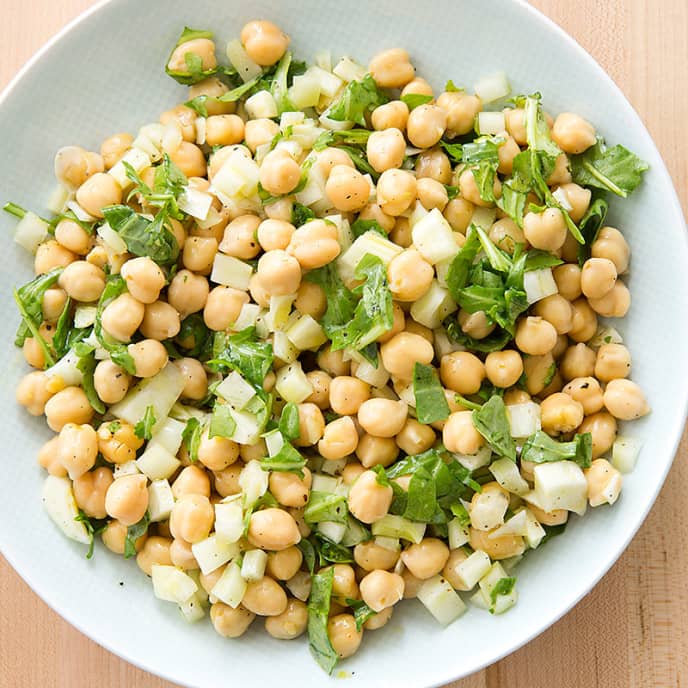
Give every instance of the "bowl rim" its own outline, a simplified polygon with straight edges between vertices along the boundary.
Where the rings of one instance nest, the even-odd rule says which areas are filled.
[[[635,524],[623,542],[601,563],[596,574],[576,598],[538,625],[535,630],[512,643],[509,647],[473,669],[469,674],[455,674],[453,669],[425,684],[426,688],[440,688],[449,682],[470,676],[516,652],[552,626],[572,610],[581,600],[589,594],[622,556],[653,508],[676,458],[677,450],[686,428],[685,423],[688,412],[688,387],[686,387],[680,405],[682,425],[673,429],[672,458],[663,469],[660,481],[643,510],[639,512]],[[653,166],[653,171],[660,175],[660,181],[668,192],[666,199],[671,207],[671,212],[679,218],[682,231],[684,253],[688,253],[688,235],[684,213],[673,181],[662,155],[637,110],[614,80],[592,55],[572,36],[548,16],[525,0],[500,0],[517,5],[546,30],[554,33],[575,52],[577,59],[585,61],[600,77],[608,88],[621,97],[633,119],[645,135],[648,145],[656,154],[659,164]],[[0,547],[0,552],[13,569],[36,595],[50,608],[87,638],[128,663],[155,676],[186,688],[197,688],[196,684],[180,683],[178,678],[159,667],[150,665],[144,658],[134,658],[125,647],[119,647],[104,638],[97,628],[85,630],[76,612],[50,599],[49,592],[27,567],[22,567],[13,555]],[[39,66],[42,59],[77,26],[107,6],[115,4],[120,0],[97,0],[94,4],[80,13],[46,41],[24,64],[0,93],[0,109],[11,96],[13,91],[27,74]]]

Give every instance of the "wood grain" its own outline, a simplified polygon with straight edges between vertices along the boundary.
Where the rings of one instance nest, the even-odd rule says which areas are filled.
[[[658,688],[688,686],[688,588],[684,582],[688,568],[688,465],[688,438],[686,434],[666,484],[648,520],[622,558],[589,596],[563,619],[524,648],[504,660],[468,678],[451,684],[451,688]],[[688,3],[684,0],[645,1],[641,0],[534,0],[533,4],[573,35],[607,70],[635,106],[658,144],[680,193],[684,211],[688,208],[688,139],[683,128],[688,118],[688,91],[685,87],[685,69],[688,62]],[[137,669],[108,653],[67,624],[34,595],[0,556],[0,685],[15,688],[83,688],[94,686],[137,688],[169,688],[173,685]],[[3,58],[0,62],[0,87],[5,85],[27,59],[65,23],[92,4],[91,0],[3,0],[3,21],[0,30]]]

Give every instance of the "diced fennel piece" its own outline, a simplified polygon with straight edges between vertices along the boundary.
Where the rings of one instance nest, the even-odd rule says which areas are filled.
[[[478,113],[477,120],[477,133],[480,135],[497,135],[506,130],[505,117],[504,112],[490,112],[484,111]]]
[[[289,339],[284,331],[275,331],[273,337],[273,351],[275,358],[279,359],[285,363],[292,363],[296,361],[299,354],[298,350]]]
[[[147,447],[154,445],[159,445],[175,456],[182,444],[182,436],[186,425],[178,420],[168,417],[161,422],[157,423],[154,429],[154,433]]]
[[[239,546],[236,542],[230,543],[214,534],[201,541],[196,543],[191,546],[192,552],[197,562],[202,573],[206,575],[238,556],[240,552]]]
[[[441,575],[436,575],[422,583],[417,593],[417,598],[435,618],[439,623],[445,626],[453,622],[465,612],[466,606],[460,597],[448,582]]]
[[[393,538],[385,536],[376,536],[374,540],[375,544],[383,548],[394,552],[399,551],[401,547],[399,538]]]
[[[347,463],[347,457],[336,460],[323,460],[322,466],[320,468],[323,472],[333,476],[341,474],[343,470]]]
[[[402,252],[402,248],[382,236],[373,230],[369,230],[357,238],[346,252],[340,255],[337,260],[337,264],[340,276],[345,283],[351,283],[354,279],[354,274],[357,266],[367,253],[378,257],[386,267],[395,256]]]
[[[237,258],[218,252],[215,256],[210,278],[212,282],[242,291],[248,291],[250,279],[253,273],[253,269],[251,265]]]
[[[524,288],[529,305],[547,297],[558,293],[558,289],[552,273],[551,267],[528,271],[524,273]]]
[[[496,218],[496,208],[476,207],[471,217],[470,222],[483,229],[488,232]]]
[[[357,521],[350,517],[348,517],[348,521],[344,535],[340,543],[344,546],[349,547],[354,546],[368,539],[368,534],[365,528]]]
[[[218,580],[211,590],[210,594],[231,607],[236,608],[240,603],[245,593],[247,586],[247,582],[241,575],[241,570],[238,564],[234,560],[227,566]]]
[[[67,478],[49,475],[44,482],[42,490],[42,500],[44,508],[51,519],[67,537],[83,544],[90,544],[90,536],[83,522],[75,520],[80,513],[72,489],[71,481]]]
[[[238,481],[243,493],[245,506],[249,507],[255,503],[268,489],[269,472],[262,470],[260,461],[252,460],[245,465],[240,474]]]
[[[414,226],[429,215],[429,211],[418,201],[413,204],[411,212],[408,218],[409,225],[413,229]]]
[[[192,418],[196,418],[200,423],[205,424],[211,415],[193,406],[186,405],[179,402],[175,403],[170,411],[170,417],[185,423]]]
[[[137,136],[132,144],[132,150],[135,149],[139,150],[148,156],[150,161],[156,162],[162,159],[162,139],[165,128],[161,123],[151,123],[140,128]],[[117,172],[118,176],[124,170],[122,165],[122,170]]]
[[[324,131],[324,130],[316,125],[314,120],[307,119],[304,123],[294,125],[291,134],[290,139],[299,144],[304,151],[312,148],[315,142]]]
[[[333,69],[332,72],[346,82],[362,80],[366,73],[366,68],[353,60],[349,57],[345,56],[340,59]]]
[[[286,582],[286,586],[295,598],[305,602],[309,598],[312,583],[310,574],[306,571],[299,571],[290,579]]]
[[[321,94],[329,98],[334,97],[343,85],[343,81],[341,77],[334,73],[325,70],[317,66],[313,65],[308,68],[304,76],[312,76],[318,82]]]
[[[314,63],[319,67],[329,72],[333,71],[332,70],[332,55],[330,50],[324,50],[320,51],[314,55]]]
[[[311,491],[330,493],[336,494],[341,483],[339,479],[325,475],[314,473],[312,476]]]
[[[490,607],[490,600],[485,598],[483,591],[479,587],[476,591],[469,599],[472,605],[481,609],[488,611]]]
[[[184,388],[185,380],[178,368],[170,362],[158,373],[154,376],[140,381],[133,389],[129,391],[122,401],[110,407],[110,411],[115,417],[126,421],[134,425],[143,418],[148,406],[152,406],[155,417],[159,422],[168,416],[172,407],[179,398]]]
[[[507,417],[510,424],[511,435],[515,438],[525,438],[530,436],[541,429],[541,416],[540,405],[534,402],[533,401],[516,404],[506,406]]]
[[[132,460],[119,464],[115,464],[113,471],[114,480],[127,475],[133,475],[137,474],[141,472],[137,465],[136,460]]]
[[[448,285],[448,277],[453,258],[449,258],[439,262],[435,264],[435,268],[436,276],[438,282],[442,287],[446,288]]]
[[[269,118],[277,117],[279,113],[277,104],[272,94],[267,90],[261,90],[248,98],[245,102],[246,111],[250,119]]]
[[[233,199],[239,197],[249,198],[257,192],[259,177],[259,170],[258,165],[254,160],[247,158],[237,149],[232,153],[214,176],[210,190],[218,195],[224,203],[226,199]]]
[[[235,543],[239,541],[242,536],[244,528],[242,502],[241,495],[232,495],[221,502],[215,505],[215,534],[218,538],[227,543]]]
[[[287,129],[297,124],[303,123],[305,119],[305,113],[298,111],[294,112],[283,112],[280,117],[280,123],[279,121],[280,130],[283,134],[287,133]]]
[[[426,260],[433,265],[447,259],[452,258],[457,254],[459,247],[456,242],[451,227],[438,209],[434,208],[413,226],[412,233],[413,245]]]
[[[249,412],[244,410],[237,410],[228,405],[229,412],[235,424],[235,427],[232,435],[232,439],[239,444],[252,445],[256,444],[259,440],[263,427],[257,418],[255,414]]]
[[[323,200],[326,196],[325,190],[326,180],[323,172],[318,165],[313,165],[310,169],[305,187],[300,191],[295,194],[296,201],[307,206],[311,206]]]
[[[347,529],[345,524],[328,521],[322,521],[315,525],[316,530],[333,542],[339,544],[343,539]]]
[[[275,388],[279,395],[287,402],[300,403],[313,393],[313,387],[304,373],[300,361],[296,361],[279,369],[276,375]]]
[[[271,296],[269,309],[265,319],[269,330],[272,332],[285,329],[290,314],[292,309],[292,305],[298,294],[292,294],[277,296]]]
[[[387,514],[381,519],[372,524],[372,534],[375,536],[383,536],[402,539],[417,544],[422,541],[426,528],[426,524],[411,521],[401,516]]]
[[[456,575],[465,588],[469,590],[473,588],[484,575],[489,571],[491,564],[489,556],[483,550],[476,550],[456,568]]]
[[[575,462],[565,460],[561,461],[538,464],[533,468],[534,480],[534,492],[537,499],[545,511],[550,512],[560,508],[582,515],[585,513],[587,505],[587,482],[582,470]]]
[[[200,620],[205,616],[205,610],[201,598],[197,592],[184,602],[178,605],[180,612],[187,623],[195,623]]]
[[[557,201],[562,208],[568,212],[574,209],[571,204],[564,188],[558,187],[552,194],[553,198]]]
[[[151,165],[151,153],[147,150],[143,150],[139,147],[133,146],[123,156],[109,171],[108,174],[113,177],[122,189],[126,189],[134,184],[127,175],[125,163],[129,164],[138,175]]]
[[[174,497],[168,479],[152,480],[148,488],[149,501],[148,502],[148,509],[151,522],[160,522],[168,519],[174,504]]]
[[[74,316],[74,328],[85,328],[94,324],[97,312],[97,307],[95,306],[80,305],[75,309]]]
[[[302,351],[309,350],[318,348],[327,341],[327,337],[319,323],[310,315],[304,314],[288,327],[286,334],[288,338],[296,348]]]
[[[635,467],[640,452],[642,447],[642,441],[637,438],[626,436],[617,436],[612,448],[612,457],[611,462],[614,467],[622,473],[630,473]]]
[[[260,549],[253,549],[244,553],[241,569],[241,576],[247,581],[259,581],[264,575],[268,557],[267,553]]]
[[[384,387],[389,380],[389,374],[380,362],[376,367],[367,360],[362,360],[358,365],[354,374],[355,377],[369,384],[374,387]]]
[[[443,327],[439,327],[433,330],[434,340],[434,347],[436,355],[439,361],[444,355],[458,351],[464,351],[466,350],[464,346],[450,339],[446,331]]]
[[[272,457],[276,455],[284,445],[284,438],[282,434],[277,428],[265,434],[263,436],[267,449],[268,456]]]
[[[50,380],[54,380],[56,385],[61,386],[66,386],[81,385],[83,377],[81,372],[77,367],[79,358],[71,348],[63,357],[52,366],[45,371],[45,376]]]
[[[490,471],[499,485],[509,492],[522,496],[531,490],[528,484],[522,477],[516,463],[507,458],[502,458],[492,462],[489,466]]]
[[[256,395],[255,389],[236,371],[231,371],[227,376],[217,387],[215,392],[229,403],[235,410],[242,410]]]
[[[467,544],[470,539],[470,532],[468,526],[462,526],[460,521],[457,517],[448,522],[448,537],[450,549],[454,550]]]
[[[451,296],[448,290],[440,286],[437,280],[433,280],[429,289],[422,297],[411,306],[410,313],[414,320],[424,326],[433,329],[439,327],[444,319],[449,315],[457,310],[458,306]]]
[[[315,107],[319,102],[321,93],[320,88],[320,82],[312,75],[307,74],[299,75],[294,77],[292,86],[288,89],[288,96],[293,105],[298,108]]]
[[[213,198],[211,194],[186,186],[180,194],[177,200],[179,208],[186,213],[197,219],[205,220],[212,206]]]
[[[326,130],[339,131],[344,131],[352,129],[355,123],[349,120],[336,120],[332,119],[328,116],[330,112],[330,108],[329,108],[319,116],[320,125]]]
[[[525,510],[521,510],[516,513],[502,525],[488,534],[488,539],[493,539],[511,535],[513,535],[525,537],[528,530],[528,516]]]
[[[195,120],[194,125],[196,132],[196,139],[195,141],[197,145],[201,146],[206,143],[207,123],[207,119],[204,117],[199,117]],[[202,219],[207,219],[207,215]]]
[[[20,221],[16,225],[14,237],[14,241],[32,254],[36,253],[38,247],[48,235],[48,223],[43,220],[34,213],[29,210]]]
[[[526,532],[524,536],[524,540],[529,548],[533,549],[537,548],[546,534],[544,529],[530,509],[526,508],[524,510],[527,520],[527,525]]]
[[[282,139],[275,145],[274,150],[286,152],[292,157],[297,160],[303,155],[303,148],[297,141],[292,138],[288,139]]]
[[[190,599],[197,591],[198,587],[194,580],[188,575],[174,566],[168,565],[153,564],[151,568],[151,574],[154,592],[155,596],[159,599],[182,604]]]
[[[491,448],[485,444],[473,455],[469,455],[454,453],[451,455],[463,466],[472,471],[485,466],[489,465],[492,454]]]
[[[231,64],[237,71],[241,80],[245,83],[253,79],[261,74],[262,68],[249,57],[244,48],[240,40],[236,39],[229,42],[226,47],[226,54],[228,59]]]
[[[480,590],[487,604],[489,610],[496,614],[503,613],[515,605],[518,599],[518,595],[514,586],[508,594],[497,594],[493,603],[491,594],[500,580],[508,577],[506,572],[503,567],[499,562],[495,562],[491,567],[487,574],[479,581]]]
[[[70,190],[59,184],[58,184],[50,195],[46,204],[47,209],[54,214],[61,214],[65,207],[66,202],[70,199]]]
[[[248,327],[255,326],[261,312],[261,307],[256,304],[250,303],[245,303],[242,307],[238,317],[234,324],[235,331],[242,331]]]
[[[613,343],[620,344],[624,343],[621,335],[614,327],[603,325],[601,325],[594,336],[587,344],[591,348],[596,349],[605,344]]]
[[[75,214],[76,218],[80,221],[89,223],[97,221],[97,218],[90,214],[75,200],[69,200],[66,205],[68,210],[70,210]]]
[[[509,82],[505,73],[500,71],[493,74],[484,76],[478,80],[474,87],[475,94],[485,103],[493,102],[504,98],[510,94],[511,90]]]
[[[170,478],[181,464],[180,460],[161,445],[150,442],[144,452],[136,461],[137,466],[141,472],[147,476],[150,480],[160,480]]]

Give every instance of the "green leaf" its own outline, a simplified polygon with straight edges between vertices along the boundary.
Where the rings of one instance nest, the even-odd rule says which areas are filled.
[[[457,87],[452,80],[448,80],[445,85],[444,91],[449,92],[460,92],[465,90],[465,89],[461,87]]]
[[[445,152],[453,163],[463,163],[463,145],[459,143],[449,143],[441,139],[440,146]]]
[[[281,414],[278,425],[279,430],[284,438],[290,442],[300,437],[300,425],[298,405],[293,402],[288,402],[284,407]]]
[[[14,291],[15,299],[23,319],[15,337],[15,346],[23,346],[25,339],[30,336],[36,337],[39,343],[43,342],[45,346],[44,353],[49,348],[42,337],[38,334],[38,330],[43,320],[42,303],[45,292],[57,282],[64,268],[56,267],[46,273],[37,276],[32,280]],[[45,359],[51,365],[54,361],[52,355]]]
[[[134,434],[138,437],[147,441],[151,439],[153,428],[157,422],[154,411],[154,406],[150,405],[146,407],[146,408],[143,418],[136,423],[134,429]]]
[[[421,466],[414,471],[411,477],[406,497],[406,507],[403,515],[410,520],[421,522],[431,522],[435,516],[437,499],[436,490],[436,484],[432,474],[426,468]]]
[[[515,462],[516,458],[516,447],[511,434],[511,430],[504,403],[500,396],[495,395],[479,409],[472,412],[474,426],[487,442],[495,453],[502,457],[506,457]]]
[[[401,96],[401,101],[405,103],[408,107],[410,111],[422,105],[429,103],[433,100],[433,96],[429,95],[426,95],[411,93]]]
[[[516,581],[516,577],[503,577],[499,579],[490,592],[490,599],[491,601],[490,612],[494,612],[495,605],[499,596],[509,595],[513,591]]]
[[[77,363],[77,368],[82,374],[82,387],[90,404],[95,411],[100,414],[104,414],[106,410],[106,406],[99,397],[95,389],[94,380],[94,372],[98,362],[95,360],[95,354],[92,352],[84,356],[80,357]]]
[[[370,74],[366,74],[361,81],[353,81],[348,83],[339,99],[330,107],[327,116],[331,119],[337,121],[352,121],[364,127],[368,126],[365,118],[377,107],[388,102],[388,99],[384,92],[380,90]]]
[[[649,169],[649,165],[623,146],[619,145],[607,149],[602,139],[598,139],[597,143],[579,155],[574,155],[570,157],[573,180],[578,184],[585,186],[590,186],[609,191],[621,197],[625,198],[636,189],[642,180],[642,174]]]
[[[413,379],[413,387],[416,406],[416,414],[418,422],[425,424],[430,424],[437,421],[444,420],[449,416],[450,410],[436,371],[434,367],[416,362],[414,366]]]
[[[568,442],[558,442],[542,431],[538,431],[526,440],[521,451],[521,460],[536,463],[554,462],[564,460],[572,460],[582,468],[589,468],[592,460],[592,437],[590,433],[577,434],[573,440]]]
[[[356,629],[359,633],[366,622],[378,613],[369,607],[366,603],[361,600],[351,599],[347,598],[346,601],[347,605],[352,608],[356,625]]]
[[[450,509],[453,515],[459,520],[459,524],[463,527],[467,527],[471,521],[470,516],[465,506],[460,502],[451,505]]]
[[[202,38],[213,39],[213,33],[208,31],[192,29],[186,26],[166,62],[165,67],[165,72],[179,83],[186,85],[192,85],[213,75],[218,71],[218,67],[207,70],[202,70],[202,61],[198,55],[190,52],[184,55],[187,70],[171,70],[168,66],[174,50],[181,45],[192,40]]]
[[[541,525],[545,531],[545,535],[540,542],[540,547],[546,542],[553,537],[563,534],[567,526],[567,522],[554,526]]]
[[[521,229],[523,225],[523,218],[527,200],[527,192],[517,190],[510,180],[502,184],[502,194],[500,198],[496,200],[497,206],[511,218]]]
[[[316,217],[314,212],[309,208],[295,201],[292,208],[292,213],[291,222],[296,227],[300,227],[310,220]]]
[[[285,440],[278,453],[271,457],[264,457],[261,461],[261,468],[266,471],[287,472],[297,474],[300,478],[304,477],[303,469],[306,464],[306,459],[289,442]]]
[[[502,350],[513,339],[513,335],[506,330],[499,328],[495,329],[491,334],[482,339],[475,339],[463,333],[458,322],[455,318],[448,318],[444,323],[447,333],[451,339],[458,343],[475,352],[488,353]]]
[[[95,537],[103,532],[107,527],[109,520],[108,518],[103,519],[89,518],[83,510],[79,509],[78,514],[74,520],[83,524],[85,527],[89,536],[90,540],[89,548],[85,557],[90,560],[93,557],[95,544]]]
[[[339,131],[329,130],[322,133],[315,142],[312,149],[319,152],[328,147],[337,146],[344,144],[365,149],[369,137],[372,132],[367,129],[362,129],[354,128],[354,129]]]
[[[579,246],[579,254],[578,259],[581,266],[590,255],[591,245],[597,237],[599,231],[603,225],[608,211],[608,203],[604,198],[598,197],[590,204],[584,216],[580,219],[579,228],[585,242],[584,246]]]
[[[213,350],[213,358],[207,364],[213,371],[235,370],[256,387],[262,389],[263,381],[272,367],[273,359],[272,345],[267,342],[259,341],[256,336],[255,327],[249,327],[236,334],[230,335],[223,332],[216,332],[214,337]]]
[[[282,57],[277,65],[272,83],[271,92],[276,103],[280,116],[283,112],[296,110],[288,97],[288,75],[292,60],[292,54],[288,50]]]
[[[352,319],[359,299],[345,286],[341,279],[334,263],[330,263],[322,267],[308,272],[304,275],[304,279],[319,285],[325,293],[327,304],[327,309],[321,321],[325,333],[331,338],[333,331],[347,323]]]
[[[203,431],[203,426],[197,418],[191,417],[186,423],[182,436],[182,440],[192,463],[198,461],[198,451]]]
[[[52,341],[52,347],[58,359],[66,354],[74,340],[71,336],[72,328],[72,310],[71,312],[72,301],[71,297],[68,297],[62,312],[56,324],[55,332]]]
[[[549,252],[535,249],[532,249],[525,254],[525,261],[524,272],[527,272],[561,265],[564,261]]]
[[[147,532],[150,521],[150,515],[147,510],[141,520],[127,528],[127,533],[125,538],[124,555],[126,559],[130,558],[136,555],[136,549],[135,544],[138,539]]]
[[[512,264],[510,257],[493,243],[487,234],[481,227],[471,224],[471,230],[477,233],[480,243],[493,269],[500,272],[509,272]]]
[[[472,231],[467,234],[467,239],[464,245],[452,260],[449,269],[447,277],[448,288],[454,300],[458,301],[461,291],[467,284],[474,261],[481,249],[481,245],[479,237],[477,233]]]
[[[335,543],[321,533],[316,532],[314,536],[314,541],[318,553],[321,567],[329,563],[354,563],[354,559],[350,549],[344,546]]]
[[[181,323],[179,332],[174,341],[185,351],[185,355],[192,358],[207,358],[208,350],[212,345],[212,333],[205,324],[203,317],[200,313],[194,313],[185,318]]]
[[[351,230],[354,238],[357,238],[369,231],[374,231],[382,236],[386,238],[387,234],[376,220],[371,220],[357,219],[351,226]]]
[[[330,521],[338,523],[346,524],[348,514],[347,501],[345,497],[337,494],[317,491],[311,491],[308,502],[304,511],[304,520],[308,523],[317,523],[325,521]]]
[[[308,539],[302,538],[298,544],[297,542],[297,546],[301,551],[303,556],[303,560],[309,573],[313,575],[315,569],[317,552],[312,542]]]
[[[312,576],[311,590],[308,601],[308,630],[310,651],[318,663],[330,675],[338,662],[338,657],[330,641],[327,631],[334,572],[332,568],[318,573]]]
[[[208,434],[209,438],[220,437],[231,439],[236,429],[236,423],[232,417],[230,408],[227,404],[223,404],[216,402],[214,406],[209,426]]]

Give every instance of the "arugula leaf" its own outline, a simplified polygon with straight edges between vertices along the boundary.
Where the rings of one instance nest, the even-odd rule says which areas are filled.
[[[303,557],[303,561],[306,565],[307,570],[312,576],[314,572],[316,563],[316,556],[317,554],[316,549],[310,539],[302,538],[296,546],[301,550]]]
[[[348,83],[339,99],[330,107],[326,117],[336,121],[352,121],[364,127],[368,126],[365,117],[370,114],[375,108],[388,102],[387,96],[379,88],[370,74],[366,74],[361,81],[352,81]]]
[[[436,505],[437,500],[436,489],[436,483],[432,475],[426,468],[421,466],[416,469],[412,475],[408,488],[406,498],[406,506],[404,512],[404,517],[414,521],[423,522],[431,522],[433,519],[437,510]]]
[[[449,143],[443,140],[440,140],[440,146],[445,152],[453,163],[463,163],[463,145],[459,143]]]
[[[321,533],[316,532],[313,539],[319,556],[320,567],[330,563],[353,563],[354,559],[351,550],[344,546],[335,543]]]
[[[451,413],[436,371],[433,366],[416,362],[414,366],[413,379],[413,388],[416,405],[416,414],[418,422],[425,424],[430,424],[436,421],[445,420]]]
[[[387,234],[376,220],[371,220],[357,219],[351,226],[351,230],[354,238],[357,238],[371,230],[386,238]]]
[[[288,402],[284,407],[280,416],[278,427],[283,437],[290,442],[300,437],[300,425],[298,405],[293,402]]]
[[[471,521],[470,516],[466,508],[460,501],[456,503],[451,505],[450,510],[455,517],[459,520],[459,524],[463,527],[467,527]]]
[[[331,130],[323,132],[316,140],[313,146],[313,150],[319,152],[328,147],[344,144],[358,147],[365,148],[369,137],[372,132],[367,129],[354,128],[349,130],[337,131]]]
[[[599,231],[603,225],[608,211],[608,203],[604,198],[598,197],[591,203],[586,212],[579,222],[579,227],[585,241],[585,245],[579,246],[578,255],[579,264],[582,268],[583,263],[590,257],[591,245],[595,240]]]
[[[500,456],[516,461],[516,447],[511,434],[511,430],[504,403],[500,396],[495,395],[484,404],[480,410],[474,410],[472,414],[474,426],[485,439],[492,449]]]
[[[96,317],[93,330],[96,338],[102,347],[108,351],[113,362],[119,365],[132,375],[136,375],[136,368],[134,360],[129,353],[126,345],[109,336],[103,329],[102,324],[102,315],[105,308],[108,303],[115,298],[126,291],[126,283],[124,279],[121,275],[110,275],[107,279],[105,287],[101,295],[97,308]]]
[[[214,406],[209,426],[208,434],[209,438],[220,437],[231,439],[236,429],[236,423],[231,414],[230,407],[226,404],[216,402]]]
[[[43,342],[45,345],[44,354],[48,348],[47,343],[37,332],[43,320],[42,303],[45,292],[57,282],[64,268],[56,267],[46,273],[37,276],[32,280],[14,291],[14,296],[23,319],[17,331],[15,338],[15,346],[23,346],[25,339],[30,336],[36,337],[39,343]],[[45,361],[54,362],[51,354]]]
[[[213,371],[235,370],[239,373],[256,387],[262,389],[263,381],[270,370],[273,362],[273,351],[271,343],[259,341],[256,336],[255,327],[251,326],[234,335],[229,335],[223,332],[215,332],[213,347],[213,358],[207,364]]]
[[[523,225],[523,218],[527,201],[527,192],[518,190],[511,180],[502,184],[502,196],[496,200],[497,206],[511,218],[521,229]]]
[[[433,96],[429,95],[418,94],[412,93],[401,96],[401,101],[405,103],[408,107],[410,111],[422,105],[429,103],[433,100]]]
[[[86,529],[90,539],[89,548],[85,557],[90,560],[93,557],[95,544],[95,537],[103,532],[107,527],[109,520],[108,518],[103,519],[99,519],[88,517],[83,510],[79,509],[78,514],[74,519],[75,521],[83,523]]]
[[[151,439],[152,435],[152,431],[157,421],[155,415],[153,406],[149,404],[146,408],[143,418],[136,423],[134,429],[134,434],[138,437],[147,441]]]
[[[332,493],[317,491],[311,491],[308,502],[304,510],[304,520],[308,523],[316,523],[324,521],[330,521],[346,525],[348,515],[347,502],[346,497]]]
[[[388,286],[386,269],[379,257],[367,253],[361,260],[355,270],[355,279],[366,281],[353,290],[353,294],[362,296],[355,307],[352,318],[346,323],[325,330],[332,343],[332,350],[348,348],[359,350],[363,349],[393,327],[392,296]]]
[[[471,224],[471,230],[476,232],[478,236],[481,245],[487,257],[490,264],[494,270],[501,272],[509,272],[512,262],[508,255],[494,244],[485,231],[481,227]]]
[[[585,186],[590,186],[609,191],[625,199],[642,182],[642,174],[649,169],[649,165],[623,146],[617,145],[608,149],[601,138],[594,145],[581,154],[570,157],[573,180],[578,184]]]
[[[182,440],[189,455],[189,458],[192,463],[198,461],[198,451],[203,431],[203,426],[197,418],[191,417],[186,423],[182,436]]]
[[[449,92],[460,92],[466,90],[462,87],[458,87],[454,84],[453,80],[448,80],[445,85],[444,91]]]
[[[127,528],[127,533],[125,538],[124,553],[124,558],[127,559],[136,555],[136,549],[135,544],[138,539],[147,532],[150,521],[150,514],[148,510],[141,519],[141,520]]]
[[[372,166],[368,161],[366,153],[354,147],[346,145],[341,145],[337,147],[347,153],[357,170],[363,174],[369,174],[376,183],[380,175]]]
[[[564,261],[549,252],[535,249],[532,249],[525,254],[525,259],[524,272],[542,269],[549,267],[554,267],[562,264]]]
[[[171,70],[169,67],[170,60],[175,50],[181,45],[192,40],[199,39],[213,39],[213,33],[209,31],[198,30],[185,27],[181,35],[166,62],[165,69],[166,73],[179,83],[186,85],[192,85],[209,77],[217,72],[218,68],[203,70],[201,57],[191,52],[185,54],[184,58],[186,65],[186,70]]]
[[[181,323],[179,332],[174,341],[185,351],[185,355],[189,357],[205,359],[207,356],[207,350],[212,343],[212,337],[211,332],[206,325],[200,313],[195,313],[186,317]]]
[[[563,534],[567,526],[567,522],[554,526],[542,525],[542,526],[545,531],[545,535],[540,542],[540,546],[541,546],[550,539],[559,535]]]
[[[466,285],[475,259],[481,249],[481,243],[477,232],[470,230],[467,234],[467,239],[464,245],[457,253],[450,265],[447,277],[447,283],[450,293],[455,301],[458,301],[461,291]]]
[[[443,322],[448,335],[451,339],[471,350],[483,353],[487,353],[501,350],[513,339],[513,335],[509,332],[501,328],[497,328],[489,335],[482,339],[476,339],[464,334],[456,318],[448,318]]]
[[[297,474],[300,478],[304,477],[303,469],[306,464],[306,460],[292,444],[285,440],[278,453],[271,457],[264,457],[261,461],[261,468],[266,471],[286,472]]]
[[[494,184],[499,164],[498,151],[499,145],[504,144],[504,139],[498,137],[482,136],[470,143],[462,144],[462,160],[471,170],[477,186],[481,199],[487,202],[495,202]]]
[[[338,662],[338,657],[330,641],[327,631],[334,572],[331,568],[313,575],[311,583],[311,590],[308,601],[308,630],[310,651],[318,663],[330,675]]]
[[[592,460],[592,437],[590,433],[577,434],[573,440],[568,442],[559,442],[542,431],[538,431],[527,439],[521,451],[521,461],[526,460],[535,463],[541,463],[568,460],[574,461],[582,468],[589,468]]]
[[[516,577],[503,577],[499,579],[490,592],[490,596],[491,604],[489,609],[490,613],[494,613],[496,603],[499,596],[509,595],[513,591],[516,581]]]
[[[216,97],[205,95],[200,95],[184,103],[184,105],[194,110],[200,117],[208,117],[209,113],[207,107],[207,102],[224,103],[230,103],[235,102],[247,95],[256,88],[265,75],[265,70],[262,74],[232,89],[220,96]]]
[[[316,217],[314,212],[309,208],[295,201],[292,208],[292,213],[291,222],[296,227],[300,227],[310,220]]]
[[[272,82],[271,92],[276,103],[280,115],[286,111],[292,111],[295,109],[288,96],[288,75],[292,60],[292,53],[288,50],[282,57],[277,65]]]
[[[308,272],[303,276],[306,280],[319,285],[326,294],[327,308],[321,321],[324,331],[330,339],[334,331],[352,319],[358,302],[357,297],[344,284],[341,279],[334,263],[330,263],[322,267]]]
[[[347,598],[346,600],[346,604],[353,609],[353,613],[356,625],[356,629],[359,633],[366,622],[378,613],[369,607],[363,600],[359,600]]]
[[[106,406],[99,397],[95,389],[94,380],[94,372],[97,365],[95,354],[92,352],[84,356],[80,357],[77,363],[77,368],[82,374],[82,387],[90,404],[95,411],[100,414],[104,414],[106,410]]]
[[[52,347],[58,359],[68,352],[71,343],[75,340],[71,336],[72,329],[71,327],[72,321],[72,315],[71,311],[72,299],[68,296],[64,307],[58,319],[52,341]],[[83,330],[85,334],[85,328]]]
[[[175,261],[179,254],[179,246],[173,234],[165,225],[166,213],[160,211],[152,221],[140,215],[127,205],[116,205],[104,208],[103,213],[106,221],[112,229],[118,233],[126,243],[128,251],[137,256],[146,256],[158,263],[165,264]]]

